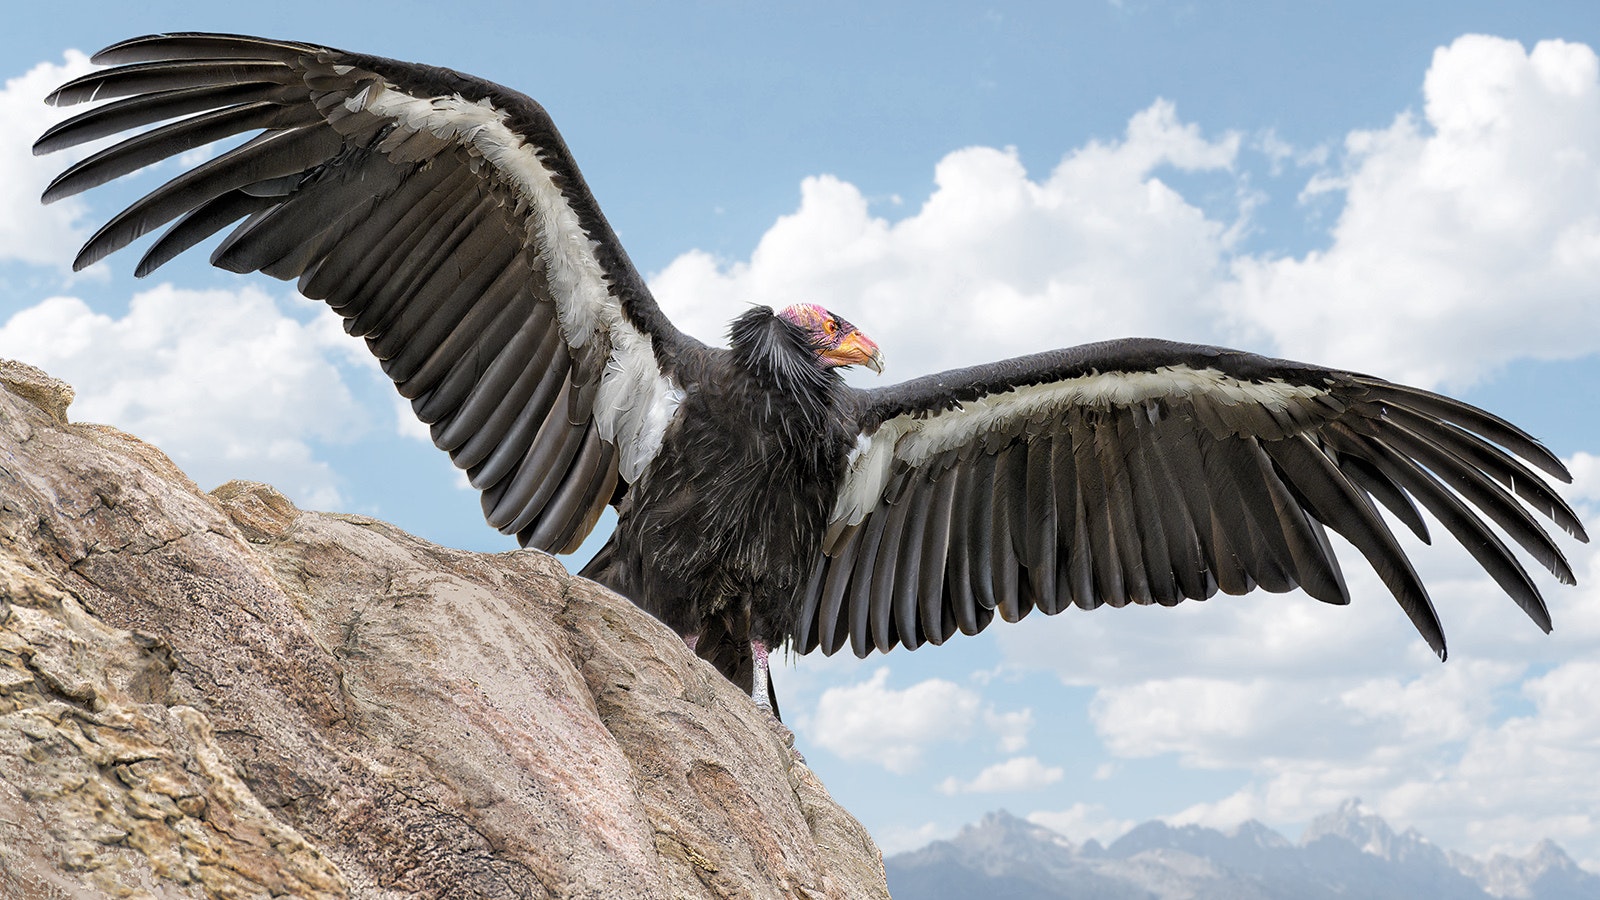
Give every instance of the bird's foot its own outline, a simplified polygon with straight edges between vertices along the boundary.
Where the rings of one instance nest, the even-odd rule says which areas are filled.
[[[767,716],[766,721],[767,725],[782,746],[793,753],[795,760],[801,763],[806,763],[805,757],[796,747],[797,738],[794,732],[774,716]]]

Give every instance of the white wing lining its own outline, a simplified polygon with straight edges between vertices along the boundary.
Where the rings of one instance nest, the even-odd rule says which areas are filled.
[[[652,338],[635,328],[610,290],[608,280],[577,217],[533,147],[507,124],[508,114],[485,99],[473,103],[458,95],[446,98],[416,98],[388,84],[371,84],[344,102],[351,113],[363,111],[394,121],[396,144],[424,131],[440,139],[455,142],[488,162],[515,191],[520,209],[530,209],[545,247],[530,242],[529,249],[545,262],[563,337],[572,348],[584,347],[594,340],[608,341],[610,351],[593,412],[600,436],[618,446],[620,476],[633,483],[657,453],[683,397],[682,389],[657,367]]]
[[[1160,398],[1186,398],[1201,394],[1220,406],[1225,423],[1227,407],[1250,403],[1294,419],[1296,401],[1306,402],[1326,392],[1320,388],[1293,384],[1277,379],[1254,382],[1240,380],[1213,368],[1196,369],[1182,364],[1144,372],[1097,373],[990,394],[952,409],[920,418],[907,413],[885,421],[874,434],[861,436],[851,455],[830,520],[830,530],[859,523],[878,506],[895,459],[917,467],[948,451],[967,444],[992,431],[1006,429],[1018,420],[1055,415],[1069,406],[1130,407]]]

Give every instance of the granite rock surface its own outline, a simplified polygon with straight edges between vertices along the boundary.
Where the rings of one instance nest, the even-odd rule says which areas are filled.
[[[158,450],[113,428],[69,422],[71,388],[26,365],[0,362],[0,898],[156,897],[824,898],[887,897],[881,856],[863,827],[837,805],[767,717],[651,617],[536,551],[486,555],[438,547],[372,518],[301,511],[270,486],[235,481],[204,493]]]

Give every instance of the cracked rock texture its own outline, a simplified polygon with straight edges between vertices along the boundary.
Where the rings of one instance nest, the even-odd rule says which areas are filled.
[[[234,481],[206,495],[156,449],[111,428],[67,422],[72,389],[32,368],[0,361],[0,898],[533,897],[654,898],[887,897],[880,855],[863,828],[837,805],[761,713],[655,620],[540,553],[476,554],[440,548],[370,518],[301,512],[269,486]]]

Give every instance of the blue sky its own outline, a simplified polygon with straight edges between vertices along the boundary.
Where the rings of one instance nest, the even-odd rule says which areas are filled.
[[[72,15],[17,11],[0,37],[7,136],[0,152],[0,352],[31,359],[79,387],[75,417],[109,421],[164,446],[205,488],[235,476],[273,481],[305,505],[373,514],[452,547],[505,550],[444,458],[402,427],[389,391],[355,347],[281,283],[211,271],[199,253],[136,283],[129,253],[76,277],[65,272],[73,247],[139,185],[41,211],[30,199],[65,160],[33,161],[24,148],[52,118],[32,97],[83,65],[63,54],[158,30],[223,30],[292,38],[463,69],[525,91],[550,109],[612,223],[676,320],[709,341],[746,302],[821,301],[863,327],[887,349],[890,378],[1130,332],[1225,343],[1442,387],[1519,422],[1576,465],[1573,498],[1590,518],[1600,499],[1600,431],[1591,394],[1600,374],[1600,74],[1600,8],[1584,3],[1129,3],[953,4],[468,4],[453,21],[426,5],[73,4]],[[1547,587],[1558,631],[1546,639],[1450,548],[1419,555],[1452,642],[1452,662],[1436,664],[1390,600],[1352,557],[1353,607],[1332,610],[1300,596],[1224,598],[1175,610],[1109,610],[1027,622],[910,655],[801,661],[775,675],[803,749],[832,791],[891,851],[911,847],[1003,805],[1085,840],[1152,816],[1225,825],[1252,815],[1289,831],[1349,795],[1451,847],[1523,850],[1546,835],[1600,867],[1600,785],[1600,708],[1582,687],[1600,674],[1600,567],[1592,550],[1567,541],[1580,588]]]

